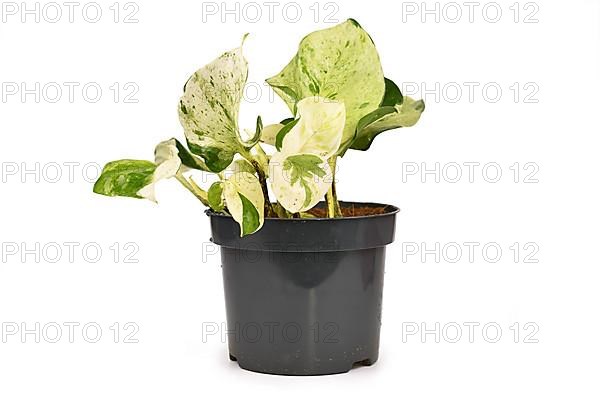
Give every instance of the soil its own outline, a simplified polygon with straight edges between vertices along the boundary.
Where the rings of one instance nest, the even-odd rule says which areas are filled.
[[[386,213],[386,207],[384,206],[375,207],[369,206],[353,207],[355,206],[342,206],[341,210],[344,217],[362,216],[366,216],[382,214]],[[308,212],[316,217],[321,218],[327,218],[327,209],[325,208],[316,207],[308,211]]]

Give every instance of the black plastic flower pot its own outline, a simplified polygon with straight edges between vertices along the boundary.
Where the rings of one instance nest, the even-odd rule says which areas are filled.
[[[385,258],[385,246],[394,240],[397,207],[372,203],[342,203],[342,207],[382,207],[384,212],[379,214],[332,219],[326,218],[290,219],[266,218],[262,229],[251,235],[240,237],[239,226],[231,217],[207,211],[211,221],[212,241],[220,245],[227,317],[227,334],[230,359],[237,362],[241,368],[257,372],[286,375],[320,375],[347,372],[356,365],[371,365],[378,360]]]

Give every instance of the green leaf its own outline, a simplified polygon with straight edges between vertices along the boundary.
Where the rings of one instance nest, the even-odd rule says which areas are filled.
[[[425,108],[425,103],[421,100],[416,101],[409,97],[405,96],[402,104],[394,106],[383,106],[362,118],[357,127],[357,135],[351,146],[352,149],[361,150],[368,150],[376,136],[384,131],[401,127],[409,127],[416,124]]]
[[[279,152],[281,149],[284,137],[295,127],[299,120],[300,119],[295,119],[288,123],[283,126],[278,132],[276,136],[275,145],[276,148]]]
[[[222,171],[230,164],[234,157],[235,153],[218,147],[206,146],[199,146],[188,140],[187,141],[189,149],[195,154],[203,158],[209,171],[217,173]]]
[[[402,104],[403,100],[403,95],[398,87],[391,79],[385,78],[385,91],[383,99],[380,104],[380,106],[394,106],[400,104]]]
[[[243,212],[243,217],[241,227],[242,232],[241,234],[242,236],[253,233],[260,228],[261,224],[262,225],[260,216],[257,210],[252,202],[242,194],[238,193],[242,203]]]
[[[104,167],[100,176],[94,185],[93,190],[95,193],[109,196],[122,196],[136,198],[144,198],[137,193],[141,189],[152,182],[152,177],[156,168],[155,164],[149,161],[124,159],[110,162]]]
[[[260,137],[263,129],[263,124],[262,119],[260,115],[257,116],[257,117],[255,133],[259,137]]]
[[[359,120],[365,115],[373,111],[379,106],[385,92],[385,82],[377,51],[369,35],[352,19],[331,28],[314,32],[302,39],[297,54],[279,74],[266,80],[287,104],[290,110],[295,114],[296,103],[305,97],[319,96],[344,102],[346,110],[346,121],[338,154],[342,154],[353,140]]]
[[[234,156],[240,149],[242,145],[239,140],[238,115],[244,87],[247,79],[248,71],[247,63],[242,54],[242,48],[240,47],[224,54],[192,75],[184,86],[184,93],[180,100],[179,111],[179,117],[185,133],[190,150],[195,154],[203,158],[208,168],[213,172],[220,172],[230,164]]]
[[[211,186],[208,191],[208,201],[209,205],[213,210],[218,212],[223,210],[225,205],[223,195],[223,182],[214,182]]]

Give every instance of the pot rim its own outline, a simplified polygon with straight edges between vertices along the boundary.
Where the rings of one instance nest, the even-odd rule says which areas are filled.
[[[339,201],[340,205],[355,205],[377,207],[384,207],[385,212],[378,214],[342,217],[338,218],[321,217],[307,218],[292,218],[270,217],[265,217],[264,220],[285,221],[336,221],[345,220],[364,219],[386,217],[400,212],[401,209],[393,205],[381,203],[368,202]],[[232,216],[223,214],[219,212],[216,212],[209,208],[207,208],[204,213],[211,217],[233,218]],[[326,206],[326,202],[321,201],[314,207],[323,208]]]

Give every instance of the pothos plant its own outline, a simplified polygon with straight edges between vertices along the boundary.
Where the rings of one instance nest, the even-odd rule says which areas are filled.
[[[94,192],[110,196],[123,196],[155,200],[155,184],[163,179],[175,178],[204,204],[216,212],[227,213],[239,224],[242,237],[261,229],[265,217],[306,218],[313,216],[307,212],[325,197],[328,217],[342,217],[335,187],[336,160],[350,150],[367,150],[376,136],[387,130],[415,125],[424,109],[424,103],[403,95],[396,84],[384,76],[377,51],[371,38],[355,20],[351,19],[334,27],[314,32],[302,39],[297,53],[283,70],[266,81],[288,106],[292,115],[278,123],[264,126],[259,115],[254,129],[242,137],[238,121],[239,108],[248,74],[248,65],[242,53],[242,46],[227,52],[194,73],[187,81],[178,108],[179,118],[184,130],[187,146],[174,138],[159,143],[155,148],[154,161],[126,159],[107,163],[94,186]],[[201,188],[186,172],[194,169],[216,174],[219,179],[207,189]],[[276,200],[272,203],[269,197],[269,183]]]

